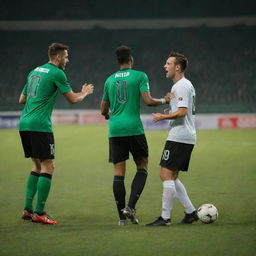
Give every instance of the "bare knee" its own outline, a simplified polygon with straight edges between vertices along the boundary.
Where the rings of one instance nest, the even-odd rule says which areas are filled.
[[[171,180],[176,180],[178,177],[179,171],[173,170],[163,167],[161,167],[160,172],[160,177],[162,181]]]
[[[119,162],[114,164],[114,175],[117,176],[125,176],[126,165],[124,160],[123,162]]]
[[[41,173],[44,173],[53,174],[55,167],[54,161],[51,159],[47,159],[45,160],[41,160]]]
[[[32,158],[33,165],[32,166],[32,170],[30,171],[34,172],[39,173],[41,172],[41,164],[40,159]]]
[[[145,157],[135,160],[135,163],[137,167],[137,169],[142,169],[147,170],[148,168],[148,158],[146,157]]]

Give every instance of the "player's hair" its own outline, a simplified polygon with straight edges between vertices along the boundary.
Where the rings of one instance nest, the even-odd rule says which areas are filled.
[[[50,60],[54,58],[57,55],[61,53],[65,50],[69,50],[69,46],[65,45],[64,44],[55,42],[56,43],[52,43],[49,47],[48,51],[48,55]]]
[[[116,54],[118,63],[121,64],[129,63],[132,59],[131,53],[131,49],[127,46],[121,46],[117,48],[116,47],[115,54]]]
[[[184,72],[188,65],[188,60],[186,56],[177,52],[172,51],[169,55],[169,57],[175,57],[176,61],[175,59],[175,64],[178,65],[180,65],[181,69],[181,72]]]

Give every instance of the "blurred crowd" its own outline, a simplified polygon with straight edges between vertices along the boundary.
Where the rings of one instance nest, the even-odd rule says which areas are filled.
[[[100,19],[154,19],[159,18],[163,19],[167,18],[188,17],[218,17],[251,16],[255,15],[255,0],[232,0],[219,0],[211,1],[199,0],[195,1],[181,0],[177,1],[171,0],[163,0],[159,1],[151,0],[145,0],[141,1],[135,0],[129,0],[129,2],[121,2],[117,0],[110,0],[106,1],[98,0],[77,0],[73,1],[63,0],[55,0],[48,3],[40,4],[36,1],[32,0],[23,0],[15,1],[15,8],[13,1],[1,0],[2,8],[0,8],[0,20],[69,20]]]
[[[86,31],[1,31],[0,50],[1,61],[0,66],[0,110],[20,110],[21,108],[18,103],[18,98],[24,85],[27,74],[34,68],[47,62],[48,58],[47,54],[48,46],[53,42],[61,42],[70,46],[70,60],[65,71],[74,90],[79,90],[84,82],[89,82],[95,84],[95,92],[84,103],[78,104],[75,108],[98,109],[101,100],[104,82],[107,77],[118,69],[114,52],[116,47],[124,44],[130,46],[135,60],[134,69],[146,72],[149,78],[152,96],[159,97],[166,93],[171,87],[171,81],[166,80],[163,66],[170,51],[177,51],[186,55],[190,61],[186,75],[195,86],[197,95],[197,113],[256,112],[256,84],[255,80],[256,70],[255,66],[256,54],[256,27],[234,26],[236,27],[217,28],[201,27],[193,28],[146,30],[108,30],[97,28]],[[65,102],[64,97],[59,96],[57,102],[57,108],[64,109],[75,107]],[[143,106],[142,112],[150,112],[153,110]]]

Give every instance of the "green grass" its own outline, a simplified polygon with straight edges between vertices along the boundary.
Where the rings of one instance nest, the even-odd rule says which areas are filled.
[[[20,218],[24,199],[25,184],[31,165],[30,160],[24,158],[18,133],[14,130],[0,130],[0,139],[1,143],[0,152],[0,185],[1,189],[0,198],[1,205],[0,218],[0,256],[28,256],[33,255],[52,256],[67,255],[78,256],[87,255],[92,256],[96,255],[119,256],[131,255],[135,256],[152,255],[192,256],[231,255],[251,256],[256,254],[256,191],[255,187],[256,173],[256,130],[236,130],[198,131],[198,142],[192,156],[189,173],[181,173],[181,179],[185,185],[192,200],[196,207],[204,203],[213,203],[219,210],[219,220],[209,226],[198,222],[192,225],[181,225],[175,224],[183,215],[183,208],[176,202],[172,215],[173,225],[168,228],[150,228],[143,226],[160,215],[162,186],[159,177],[159,159],[168,131],[155,131],[147,132],[147,136],[150,150],[149,173],[148,181],[142,196],[137,206],[138,217],[141,221],[140,225],[128,225],[124,227],[117,226],[118,220],[112,193],[112,182],[113,174],[112,165],[107,162],[108,154],[107,127],[101,126],[56,126],[55,130],[56,148],[56,168],[53,180],[53,184],[47,204],[47,211],[58,220],[59,224],[55,226],[46,226],[23,222]],[[131,181],[135,172],[135,167],[131,159],[127,165],[126,185],[128,194]]]

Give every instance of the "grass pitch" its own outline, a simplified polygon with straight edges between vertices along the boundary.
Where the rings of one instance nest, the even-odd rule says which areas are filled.
[[[175,223],[183,217],[183,210],[177,201],[174,207],[172,218],[173,224],[169,227],[149,228],[144,225],[161,214],[161,199],[162,187],[159,177],[159,160],[168,131],[154,131],[146,132],[150,151],[149,174],[146,186],[137,207],[137,211],[140,224],[121,227],[117,226],[118,219],[112,193],[112,182],[113,176],[112,165],[107,162],[108,154],[107,127],[103,126],[56,126],[55,130],[56,150],[56,168],[46,210],[60,223],[55,226],[40,225],[24,222],[20,218],[23,205],[26,180],[31,167],[31,161],[24,158],[18,133],[14,130],[0,130],[0,138],[1,142],[0,153],[1,166],[0,171],[1,202],[0,221],[0,255],[4,256],[65,255],[79,256],[86,255],[113,256],[118,255],[149,256],[157,255],[188,256],[234,255],[249,256],[256,255],[256,192],[255,188],[256,172],[256,130],[232,130],[198,131],[198,142],[192,155],[189,172],[181,174],[180,178],[185,185],[193,202],[196,207],[204,203],[212,203],[218,208],[219,218],[217,222],[207,225],[198,222],[191,225],[179,225]],[[127,164],[126,187],[128,199],[131,182],[136,170],[131,158]]]

